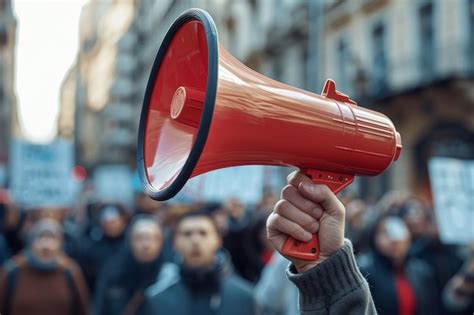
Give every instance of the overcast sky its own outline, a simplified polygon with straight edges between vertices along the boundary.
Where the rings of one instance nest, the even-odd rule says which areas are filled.
[[[16,0],[13,4],[18,23],[17,35],[16,82],[20,122],[25,136],[34,141],[47,142],[55,136],[57,129],[56,121],[59,107],[59,90],[63,79],[69,67],[73,64],[78,47],[78,25],[81,8],[88,0]]]

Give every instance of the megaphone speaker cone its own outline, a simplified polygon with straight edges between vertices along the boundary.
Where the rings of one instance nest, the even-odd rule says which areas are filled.
[[[190,177],[205,144],[211,123],[217,86],[218,47],[217,32],[212,18],[205,11],[193,9],[182,14],[173,24],[167,33],[156,56],[147,87],[142,110],[138,142],[138,162],[140,176],[146,193],[151,197],[158,200],[165,200],[174,196],[182,187]]]

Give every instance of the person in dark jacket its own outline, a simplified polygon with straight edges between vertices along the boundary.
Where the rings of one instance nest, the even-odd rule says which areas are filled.
[[[407,226],[401,218],[391,214],[386,213],[381,215],[374,221],[370,230],[371,237],[369,242],[370,252],[359,259],[359,266],[362,274],[366,276],[370,286],[375,305],[381,314],[392,315],[404,314],[409,315],[429,315],[438,314],[439,308],[437,304],[432,302],[436,294],[436,283],[432,269],[425,262],[408,256],[407,254],[411,244],[411,237]]]
[[[215,224],[211,217],[206,212],[193,212],[185,215],[178,221],[174,236],[174,245],[182,260],[178,267],[174,268],[175,272],[169,271],[155,284],[148,289],[146,301],[143,309],[145,314],[158,314],[163,315],[178,314],[183,315],[192,314],[205,315],[209,314],[218,315],[256,314],[256,306],[250,285],[244,280],[234,274],[230,265],[228,256],[221,250],[222,241]]]
[[[5,315],[22,315],[26,314],[45,315],[53,314],[58,315],[84,315],[89,313],[89,302],[88,291],[80,269],[76,263],[64,254],[61,248],[63,240],[61,225],[52,219],[42,219],[34,225],[28,235],[28,247],[21,253],[14,257],[6,263],[0,272],[0,314]]]
[[[470,247],[467,259],[460,270],[452,277],[444,288],[443,297],[445,308],[456,314],[474,314],[474,241]]]
[[[444,244],[440,241],[436,223],[434,219],[434,215],[433,211],[429,211],[417,198],[411,197],[402,204],[399,211],[401,216],[406,223],[412,236],[412,244],[409,253],[409,255],[423,261],[430,266],[434,274],[436,285],[436,295],[433,299],[433,303],[437,304],[441,314],[449,315],[458,313],[448,310],[444,305],[442,295],[443,290],[448,282],[462,266],[463,261],[458,249],[455,245]]]
[[[85,247],[83,256],[81,259],[81,263],[89,288],[93,294],[97,279],[103,267],[120,249],[123,245],[125,237],[126,219],[124,212],[121,208],[114,205],[104,205],[100,210],[99,219],[99,226],[91,229],[87,239],[88,243]]]
[[[144,298],[144,290],[155,281],[160,270],[163,260],[161,253],[163,241],[162,230],[158,223],[150,215],[141,215],[136,217],[130,226],[127,237],[127,241],[117,256],[106,264],[98,279],[94,301],[94,314],[99,315],[115,314],[119,315],[124,314],[135,314],[142,303]]]
[[[10,196],[8,192],[0,188],[0,232],[3,236],[5,240],[7,246],[12,255],[19,253],[23,249],[24,245],[21,233],[25,220],[25,215],[24,211],[20,210],[16,205]]]

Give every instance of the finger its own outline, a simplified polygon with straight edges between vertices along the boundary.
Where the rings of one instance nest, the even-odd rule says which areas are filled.
[[[316,233],[319,228],[319,224],[317,220],[311,216],[297,208],[287,200],[281,199],[283,200],[278,201],[275,207],[274,212],[282,216],[291,221],[296,223],[302,227],[306,230],[311,233]]]
[[[322,206],[323,210],[327,212],[332,215],[340,215],[344,216],[344,207],[334,193],[325,185],[316,185],[312,183],[302,182],[298,188],[301,193],[303,197],[310,199],[313,203],[318,203]]]
[[[308,177],[299,171],[294,171],[296,172],[292,172],[287,178],[288,184],[293,186],[298,187],[301,182],[305,182],[312,183],[312,180]]]
[[[297,223],[293,222],[277,213],[272,213],[269,217],[267,222],[269,239],[270,238],[275,235],[273,233],[277,232],[277,234],[282,233],[291,236],[295,239],[304,242],[309,242],[312,238],[312,234],[297,224]]]
[[[303,211],[311,216],[316,219],[320,219],[322,215],[323,211],[320,205],[315,203],[308,199],[302,196],[300,192],[296,186],[288,185],[283,188],[281,195],[281,198],[288,201],[297,208]]]

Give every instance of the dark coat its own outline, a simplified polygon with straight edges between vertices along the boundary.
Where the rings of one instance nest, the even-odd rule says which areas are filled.
[[[460,256],[456,247],[451,245],[445,245],[434,239],[425,237],[420,237],[413,241],[410,251],[410,256],[423,261],[430,266],[434,274],[436,285],[436,295],[432,300],[434,304],[435,302],[443,315],[456,314],[458,313],[448,311],[442,302],[442,292],[448,282],[462,266],[463,260]]]
[[[94,314],[99,315],[118,315],[126,313],[134,313],[144,298],[144,291],[147,287],[155,282],[162,263],[162,256],[160,256],[154,261],[150,263],[140,263],[134,257],[129,246],[129,242],[127,242],[117,256],[107,262],[98,278],[95,292],[94,303]]]
[[[234,274],[227,257],[220,255],[214,268],[206,270],[189,269],[183,266],[179,267],[168,263],[160,275],[158,282],[148,289],[145,304],[142,309],[143,314],[152,315],[172,315],[176,314],[185,315],[239,315],[244,314],[248,315],[257,314],[256,305],[250,284]]]
[[[117,254],[124,245],[125,235],[115,238],[110,238],[103,235],[98,240],[91,240],[86,237],[82,240],[86,243],[83,254],[81,256],[80,263],[85,275],[86,281],[92,293],[95,289],[97,279],[103,268],[109,260],[114,259]]]
[[[389,315],[398,315],[399,313],[395,280],[396,270],[389,260],[377,252],[372,252],[364,256],[359,259],[359,266],[362,273],[367,279],[376,308],[380,314]],[[403,273],[405,277],[412,287],[416,300],[416,309],[415,313],[418,315],[435,315],[440,313],[436,303],[433,303],[433,297],[436,296],[436,286],[434,276],[430,267],[422,261],[412,258],[407,260],[399,272]]]

